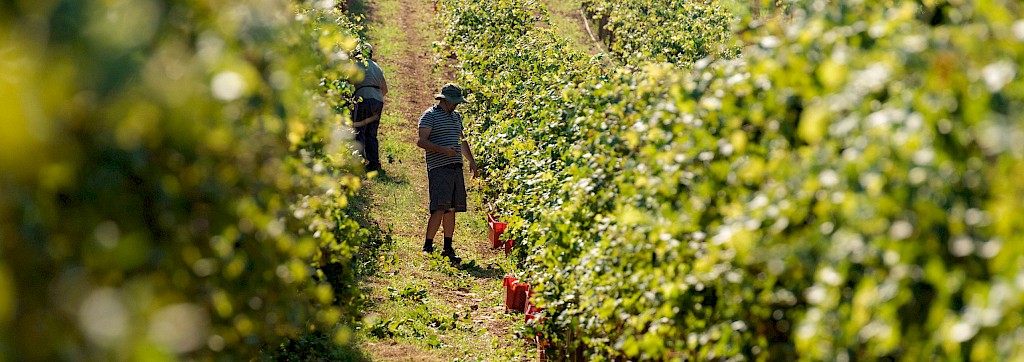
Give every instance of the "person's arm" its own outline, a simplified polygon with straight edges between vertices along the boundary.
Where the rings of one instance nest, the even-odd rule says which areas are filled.
[[[453,146],[449,147],[444,147],[434,144],[428,140],[432,129],[429,127],[418,127],[418,136],[417,146],[424,149],[429,152],[441,153],[451,157],[459,154],[458,147]]]
[[[381,113],[377,113],[367,118],[362,121],[352,123],[352,127],[361,127],[366,125],[372,122],[379,120],[381,116]]]
[[[386,77],[384,77],[382,72],[381,85],[380,89],[381,91],[383,96],[386,97],[388,93],[388,88],[386,80]]]
[[[462,155],[466,158],[473,178],[478,178],[478,171],[476,162],[471,150],[470,146],[463,133],[464,132],[460,132],[461,146]]]

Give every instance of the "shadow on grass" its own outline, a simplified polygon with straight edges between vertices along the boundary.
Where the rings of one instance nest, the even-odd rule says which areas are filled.
[[[356,221],[365,232],[366,236],[362,241],[357,252],[352,261],[356,266],[356,282],[366,277],[373,276],[382,270],[383,257],[393,249],[394,244],[393,231],[389,228],[385,230],[377,221],[373,220],[371,213],[374,208],[366,195],[367,189],[362,189],[355,197],[351,198],[346,212],[350,218]],[[383,181],[387,176],[377,176]]]
[[[409,180],[406,176],[400,175],[394,175],[390,173],[385,170],[380,170],[382,171],[378,171],[378,175],[374,178],[374,180],[386,185],[391,186],[403,186],[409,184]]]
[[[498,280],[502,278],[505,273],[503,269],[495,268],[494,265],[489,265],[485,268],[477,264],[476,260],[472,260],[467,263],[458,264],[458,269],[466,272],[475,278],[480,279],[491,279]]]

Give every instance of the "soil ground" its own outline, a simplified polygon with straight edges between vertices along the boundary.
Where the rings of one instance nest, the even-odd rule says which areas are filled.
[[[369,215],[390,237],[391,243],[378,253],[377,271],[359,282],[363,295],[363,326],[358,333],[359,348],[374,361],[438,361],[461,360],[506,361],[528,360],[537,354],[533,346],[515,337],[515,331],[522,323],[522,315],[506,313],[503,306],[504,296],[501,281],[511,265],[502,252],[489,249],[486,244],[485,210],[480,209],[483,203],[467,170],[466,179],[470,194],[469,212],[458,214],[454,247],[463,259],[462,265],[453,266],[436,254],[421,253],[427,216],[426,170],[423,151],[416,146],[418,117],[437,101],[432,98],[443,84],[453,81],[454,70],[435,58],[431,45],[439,35],[432,2],[419,0],[366,0],[352,7],[366,15],[366,36],[375,49],[375,59],[385,72],[389,89],[379,135],[384,173],[370,179],[364,192]],[[442,242],[439,232],[435,241],[439,250]]]
[[[457,64],[449,59],[437,59],[432,48],[440,33],[433,2],[420,0],[350,0],[351,11],[365,15],[365,36],[375,49],[375,59],[385,72],[389,88],[379,134],[384,172],[368,180],[361,203],[373,223],[378,226],[390,241],[374,252],[376,271],[360,280],[363,302],[363,324],[357,335],[359,349],[373,360],[386,361],[522,361],[537,358],[536,346],[515,334],[523,324],[523,315],[505,312],[502,277],[513,272],[513,263],[500,252],[487,247],[484,202],[467,170],[466,176],[470,199],[468,212],[458,214],[454,246],[464,260],[461,265],[453,266],[436,254],[421,253],[427,216],[427,182],[423,151],[416,146],[418,117],[436,102],[432,97],[444,83],[453,82]],[[560,35],[575,41],[583,51],[599,55],[601,47],[587,35],[578,3],[544,0],[551,13],[551,26]],[[435,239],[439,250],[441,242],[440,233]]]

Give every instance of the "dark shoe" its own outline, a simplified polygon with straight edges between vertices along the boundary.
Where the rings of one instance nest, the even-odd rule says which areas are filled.
[[[462,259],[457,256],[454,250],[455,249],[446,249],[442,251],[441,256],[444,257],[448,258],[453,264],[457,264],[461,263]]]
[[[435,250],[433,246],[433,244],[424,244],[422,251],[428,254],[432,254]]]
[[[371,163],[366,166],[366,172],[378,171],[379,173],[383,173],[382,165],[379,163]]]

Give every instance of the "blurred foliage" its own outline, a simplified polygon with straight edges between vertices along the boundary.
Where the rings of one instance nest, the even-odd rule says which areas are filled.
[[[346,98],[353,92],[345,80],[361,76],[349,59],[359,29],[330,2],[150,0],[56,1],[0,1],[0,206],[0,360],[113,360],[238,359],[252,357],[259,348],[317,329],[343,343],[352,332],[338,324],[352,319],[356,292],[350,260],[366,233],[343,210],[361,181],[351,173],[358,162],[348,147]]]
[[[740,22],[743,58],[724,61],[696,60],[691,69],[658,63],[640,64],[640,71],[602,68],[544,30],[531,27],[547,16],[534,1],[445,1],[441,16],[448,28],[438,49],[451,48],[462,62],[460,80],[475,101],[465,112],[484,169],[491,205],[508,224],[537,303],[547,309],[545,322],[535,328],[552,344],[549,357],[600,360],[1018,360],[1024,357],[1024,272],[1024,204],[1024,83],[1019,65],[1024,63],[1024,9],[1017,1],[928,1],[792,2],[785,23]]]
[[[603,24],[609,35],[607,41],[610,51],[618,56],[626,64],[637,65],[652,61],[668,62],[687,66],[699,59],[710,57],[731,59],[738,55],[739,49],[731,44],[732,16],[728,10],[716,2],[647,0],[583,0],[582,6],[599,24]]]
[[[370,361],[370,358],[351,345],[339,344],[333,336],[320,332],[314,331],[283,343],[274,350],[270,351],[264,351],[255,361],[265,362],[280,361],[322,361],[353,362]]]

